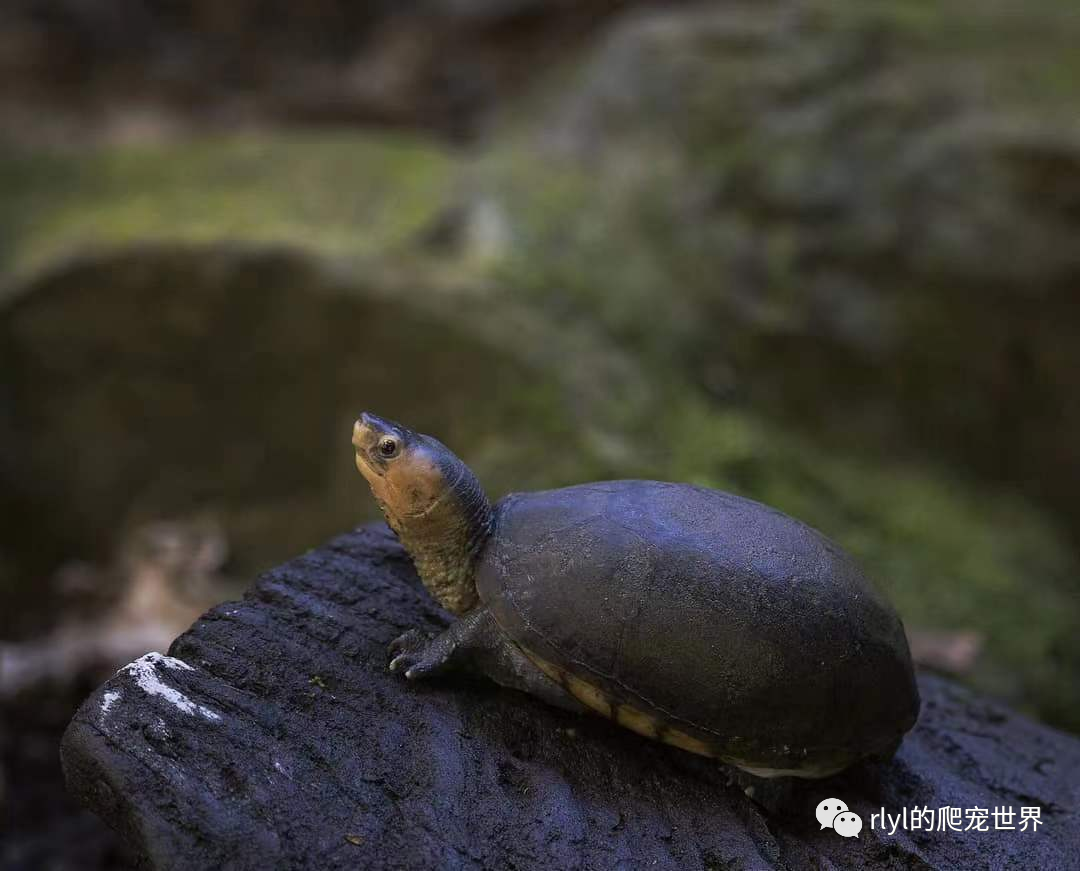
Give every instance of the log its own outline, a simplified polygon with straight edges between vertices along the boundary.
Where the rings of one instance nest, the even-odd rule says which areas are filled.
[[[384,525],[352,531],[260,577],[242,601],[217,605],[172,643],[167,656],[151,653],[122,669],[83,703],[66,731],[61,754],[69,790],[115,829],[152,869],[384,868],[707,869],[812,868],[1068,868],[1080,858],[1080,740],[1028,720],[945,679],[922,674],[923,715],[892,761],[863,765],[825,781],[793,781],[783,801],[766,811],[723,766],[616,728],[602,718],[568,713],[482,681],[456,677],[413,685],[387,671],[386,645],[414,625],[435,632],[451,619],[427,597],[402,549]],[[870,817],[915,808],[987,809],[987,831],[882,830]],[[815,807],[830,796],[842,799],[865,821],[859,838],[845,838],[816,822]],[[1020,807],[1037,808],[1040,825],[1019,829]],[[1013,830],[994,829],[998,807],[1013,809]]]

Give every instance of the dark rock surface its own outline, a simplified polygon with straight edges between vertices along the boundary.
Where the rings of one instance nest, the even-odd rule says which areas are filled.
[[[713,763],[617,730],[602,720],[564,714],[516,693],[457,680],[412,687],[386,671],[385,644],[412,625],[435,630],[447,619],[424,594],[404,553],[384,526],[361,528],[262,576],[242,602],[218,605],[173,643],[167,658],[152,653],[118,673],[83,704],[65,735],[61,751],[70,790],[110,823],[155,868],[771,868],[1069,868],[1080,855],[1080,741],[1022,718],[936,677],[922,678],[923,717],[892,763],[850,771],[826,782],[798,783],[777,811],[765,813]],[[916,807],[1039,807],[1039,831],[988,831],[871,831],[870,814]],[[866,824],[858,841],[819,828],[813,813],[819,800],[842,797]]]

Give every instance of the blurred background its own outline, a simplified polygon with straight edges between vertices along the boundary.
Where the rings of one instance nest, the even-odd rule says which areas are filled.
[[[59,736],[80,700],[115,667],[168,643],[211,603],[239,595],[254,573],[377,515],[351,460],[350,421],[367,408],[441,437],[475,468],[491,495],[607,477],[657,477],[720,487],[768,502],[817,526],[859,557],[902,611],[917,659],[1064,730],[1080,731],[1080,126],[1080,9],[1057,0],[636,3],[629,0],[435,0],[390,3],[112,0],[6,0],[0,14],[0,865],[10,869],[127,867],[131,860],[107,829],[65,797],[57,755]]]

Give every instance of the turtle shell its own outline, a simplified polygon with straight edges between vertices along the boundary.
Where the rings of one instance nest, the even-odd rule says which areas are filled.
[[[762,504],[708,488],[648,481],[616,481],[508,496],[495,506],[495,529],[479,561],[477,592],[509,638],[583,702],[638,732],[730,761],[756,773],[825,776],[863,756],[888,752],[915,722],[919,701],[906,638],[899,618],[847,554],[815,529]]]

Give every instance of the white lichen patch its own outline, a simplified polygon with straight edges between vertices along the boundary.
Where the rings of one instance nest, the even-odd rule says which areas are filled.
[[[102,716],[106,716],[112,706],[121,696],[120,692],[116,691],[106,691],[103,695],[101,706],[101,712]]]
[[[159,668],[192,671],[192,667],[183,661],[154,652],[150,652],[131,663],[120,670],[131,675],[139,687],[149,695],[160,697],[184,713],[190,715],[198,715],[215,722],[222,719],[220,714],[209,708],[193,701],[177,689],[164,682],[159,674]]]

